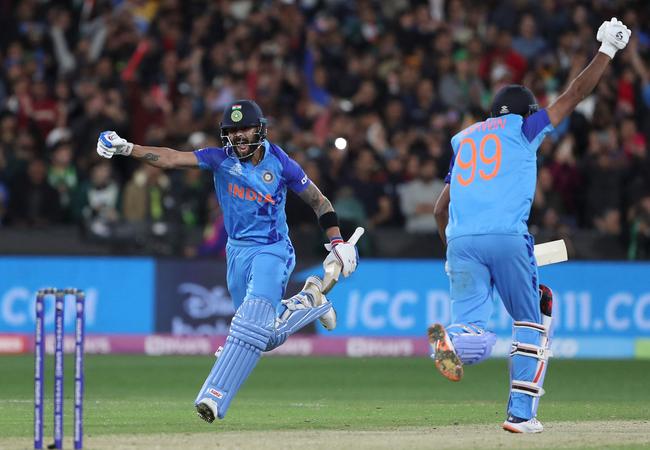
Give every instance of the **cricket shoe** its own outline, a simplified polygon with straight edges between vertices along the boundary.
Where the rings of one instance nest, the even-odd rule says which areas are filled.
[[[541,422],[534,417],[528,420],[520,418],[513,416],[509,416],[507,420],[502,424],[503,429],[512,433],[538,433],[542,432],[544,428]]]
[[[435,324],[428,328],[428,338],[433,352],[432,357],[434,359],[437,370],[446,378],[452,381],[460,381],[463,376],[463,366],[461,361],[456,352],[444,326],[440,324]]]
[[[204,398],[198,402],[195,406],[197,413],[197,415],[208,423],[212,423],[217,416],[217,403],[213,400],[209,398]]]
[[[302,290],[302,292],[308,294],[311,299],[313,307],[318,307],[329,302],[329,301],[322,292],[323,287],[322,284],[322,280],[316,276],[308,277]],[[337,316],[335,310],[333,306],[323,315],[318,319],[324,328],[330,331],[334,330],[337,325]]]

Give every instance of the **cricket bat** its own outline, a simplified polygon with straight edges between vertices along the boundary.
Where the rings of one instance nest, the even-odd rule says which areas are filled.
[[[534,245],[534,254],[538,266],[543,266],[557,263],[567,261],[568,259],[567,251],[565,243],[563,240],[556,240],[540,244]]]
[[[324,268],[323,287],[321,292],[326,295],[333,287],[337,283],[342,269],[341,264],[337,261],[332,261]],[[347,242],[355,245],[366,230],[362,227],[357,227]]]

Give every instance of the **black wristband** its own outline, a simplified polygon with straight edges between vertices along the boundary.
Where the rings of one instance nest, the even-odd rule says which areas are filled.
[[[319,217],[319,224],[323,231],[325,231],[332,227],[338,227],[339,223],[337,214],[333,210],[325,213]]]

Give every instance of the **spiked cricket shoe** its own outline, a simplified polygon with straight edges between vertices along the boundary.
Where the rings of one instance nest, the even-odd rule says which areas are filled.
[[[316,276],[308,277],[302,290],[304,292],[311,294],[311,298],[313,299],[313,305],[311,306],[318,307],[329,302],[328,300],[322,292],[322,280]],[[333,305],[324,315],[319,318],[319,320],[323,327],[329,331],[334,330],[337,324],[337,316]]]
[[[217,416],[217,406],[216,402],[208,398],[204,398],[196,404],[196,410],[199,417],[204,420],[208,423],[212,423]]]
[[[512,433],[538,433],[542,432],[544,428],[541,422],[534,418],[527,420],[511,416],[502,424],[503,429]]]
[[[428,328],[428,337],[433,353],[432,358],[434,359],[437,370],[446,378],[452,381],[460,381],[463,375],[463,365],[456,352],[444,326],[440,324],[435,324]]]

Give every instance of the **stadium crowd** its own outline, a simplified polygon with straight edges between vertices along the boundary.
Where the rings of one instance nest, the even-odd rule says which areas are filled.
[[[89,236],[126,239],[139,227],[159,236],[186,227],[206,227],[206,238],[198,253],[218,252],[223,243],[223,229],[209,174],[196,171],[166,173],[126,157],[102,162],[94,151],[99,132],[112,129],[133,142],[189,150],[219,144],[219,120],[224,105],[237,98],[255,98],[270,120],[269,137],[285,149],[334,203],[341,220],[370,228],[401,227],[412,233],[435,233],[433,204],[442,187],[451,156],[449,137],[466,125],[485,118],[492,94],[505,84],[520,83],[532,88],[542,107],[549,104],[597,51],[595,32],[602,20],[617,15],[632,29],[631,45],[616,58],[593,94],[543,144],[539,152],[538,185],[530,220],[531,231],[569,238],[577,230],[591,229],[615,239],[630,259],[650,258],[650,68],[650,9],[645,1],[511,0],[498,1],[440,0],[282,0],[268,1],[94,0],[78,1],[0,0],[0,226],[45,227],[54,224],[80,224]],[[288,222],[295,227],[316,227],[312,210],[295,197],[288,197]]]

